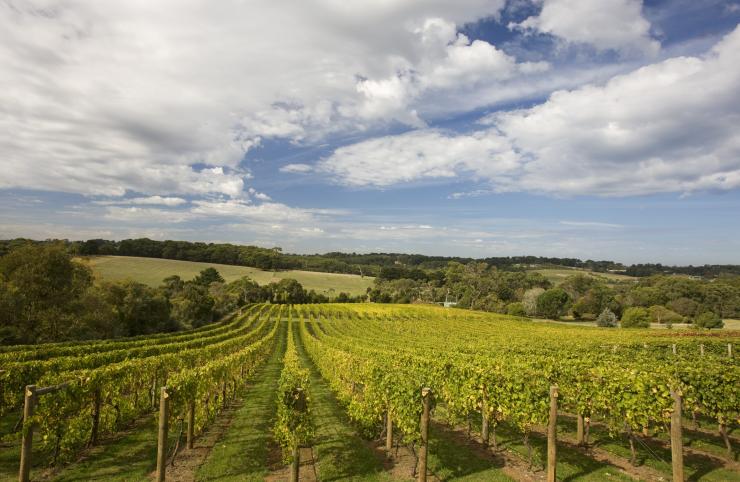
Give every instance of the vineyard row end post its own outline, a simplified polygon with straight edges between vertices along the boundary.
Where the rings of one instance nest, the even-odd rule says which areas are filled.
[[[670,428],[671,444],[672,466],[673,482],[684,482],[683,461],[682,419],[682,397],[675,389],[671,389],[670,392],[674,402],[673,412],[672,410]]]
[[[32,418],[34,414],[36,399],[36,385],[26,385],[24,393],[24,408],[23,417],[24,423],[22,435],[21,456],[20,461],[19,482],[27,482],[30,480],[31,458],[33,434],[33,425],[26,425],[26,422]]]
[[[427,478],[427,465],[428,443],[428,438],[430,411],[430,403],[432,395],[431,389],[426,387],[421,390],[423,407],[420,426],[421,436],[421,443],[418,456],[419,464],[417,478],[418,482],[426,482]]]
[[[169,415],[169,395],[167,386],[161,387],[160,408],[158,430],[157,455],[157,463],[156,478],[157,482],[164,482],[166,475],[167,446]]]
[[[187,436],[186,441],[188,449],[193,449],[194,445],[194,441],[195,409],[195,400],[190,400],[188,407],[188,413]]]
[[[557,401],[558,397],[558,386],[553,384],[550,388],[550,408],[548,425],[547,440],[547,482],[556,482],[557,443],[557,417],[558,405]]]
[[[389,455],[392,450],[393,440],[393,424],[392,420],[390,406],[387,410],[386,421],[386,441],[385,448]]]

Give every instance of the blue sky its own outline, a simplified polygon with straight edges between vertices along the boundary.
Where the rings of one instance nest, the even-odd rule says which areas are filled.
[[[124,238],[136,236],[278,246],[292,252],[385,251],[482,257],[525,254],[675,264],[740,263],[740,1],[539,0],[365,1],[316,0],[311,2],[165,1],[152,5],[135,2],[37,0],[0,5],[0,167],[0,237]]]

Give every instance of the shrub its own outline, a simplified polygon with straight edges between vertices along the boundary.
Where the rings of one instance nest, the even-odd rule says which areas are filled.
[[[626,309],[622,317],[621,324],[621,328],[648,328],[650,323],[648,311],[644,308],[640,307],[633,307]]]
[[[596,321],[597,326],[602,327],[616,327],[618,323],[617,317],[609,308],[605,308],[598,317]]]
[[[523,317],[527,314],[523,304],[520,302],[515,302],[508,304],[506,308],[507,314],[514,316],[518,316]]]
[[[559,288],[554,288],[546,291],[537,298],[537,313],[551,319],[557,319],[565,313],[570,300],[569,295],[563,290]]]
[[[694,323],[695,326],[702,328],[710,329],[715,328],[722,328],[724,325],[723,321],[716,313],[707,311],[698,315]]]

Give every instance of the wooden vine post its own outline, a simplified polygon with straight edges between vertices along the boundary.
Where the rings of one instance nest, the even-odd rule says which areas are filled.
[[[484,447],[488,447],[489,443],[489,427],[488,408],[487,397],[484,395],[482,403],[481,412],[481,435],[482,443]]]
[[[700,355],[703,356],[704,356],[705,353],[704,344],[700,344]]]
[[[36,405],[40,396],[60,390],[67,387],[70,383],[63,383],[57,385],[39,388],[35,385],[26,385],[24,392],[24,401],[23,422],[19,478],[19,482],[28,482],[30,477],[32,454],[32,447],[34,426],[31,420],[34,414]]]
[[[577,432],[576,437],[577,441],[577,445],[581,446],[585,444],[584,431],[584,419],[583,415],[579,413],[577,416]]]
[[[732,358],[733,356],[733,347],[732,343],[728,343],[727,348],[728,353],[728,357]]]
[[[158,430],[157,455],[157,461],[156,480],[159,482],[165,481],[166,472],[167,450],[168,427],[169,417],[169,394],[166,386],[161,387],[160,408]]]
[[[386,419],[386,437],[385,448],[389,455],[392,450],[393,440],[393,424],[391,414],[390,405],[387,410]]]
[[[430,401],[431,403],[432,392],[430,388],[424,387],[426,388],[422,388],[422,399],[423,407],[420,426],[421,437],[421,441],[418,458],[419,462],[418,473],[417,478],[418,482],[426,482],[427,478],[427,464],[428,442],[428,438],[430,411]]]
[[[556,482],[556,477],[557,442],[557,416],[558,406],[557,402],[558,394],[558,389],[557,385],[552,385],[550,388],[550,409],[548,425],[547,440],[547,482]]]
[[[186,441],[187,449],[193,449],[194,445],[195,407],[195,401],[191,400],[188,405],[188,413],[187,436]]]
[[[33,432],[33,427],[24,423],[22,439],[19,478],[19,482],[28,482],[30,479],[31,459]],[[24,407],[23,418],[25,422],[31,419],[34,414],[36,399],[36,385],[29,385],[25,387],[24,402]]]
[[[684,482],[683,461],[682,420],[682,397],[677,391],[671,388],[670,392],[674,402],[673,411],[671,415],[670,433],[671,437],[672,470],[673,478],[673,482]]]
[[[300,460],[300,452],[301,440],[296,440],[295,444],[292,449],[292,458],[290,482],[299,482]],[[295,394],[295,400],[294,410],[300,413],[305,413],[308,407],[308,402],[305,391],[301,387],[297,387]]]

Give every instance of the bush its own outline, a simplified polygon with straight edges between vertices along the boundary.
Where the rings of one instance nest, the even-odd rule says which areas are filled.
[[[633,307],[626,309],[622,317],[621,324],[621,328],[648,328],[650,324],[648,311],[644,308],[640,307]]]
[[[523,317],[527,314],[523,304],[520,302],[514,302],[507,305],[506,310],[507,314],[512,316],[516,316]]]
[[[609,308],[605,308],[598,317],[596,321],[597,326],[602,327],[615,327],[618,325],[617,321],[617,317]]]
[[[694,323],[695,326],[702,328],[710,329],[715,328],[722,328],[724,325],[723,321],[716,313],[712,312],[705,312],[698,315]]]
[[[557,288],[553,288],[542,293],[537,299],[537,310],[539,315],[552,319],[559,319],[566,311],[566,309],[570,301],[570,297],[563,289]]]

